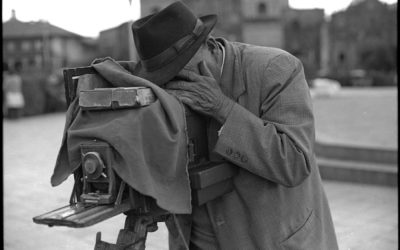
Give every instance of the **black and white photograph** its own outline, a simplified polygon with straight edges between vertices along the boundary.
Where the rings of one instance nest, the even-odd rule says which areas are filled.
[[[298,250],[398,250],[398,133],[397,0],[159,0],[3,0],[2,4],[3,88],[3,249],[8,250]]]

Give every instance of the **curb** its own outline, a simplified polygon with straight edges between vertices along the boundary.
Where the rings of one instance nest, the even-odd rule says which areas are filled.
[[[334,144],[315,142],[315,150],[317,158],[317,164],[319,168],[321,176],[324,179],[348,182],[369,184],[387,186],[398,186],[398,181],[397,150],[391,149],[357,146]]]
[[[397,154],[398,150],[394,149],[389,149],[376,147],[356,146],[336,144],[330,144],[326,143],[316,142],[315,145],[315,149],[316,155],[326,158],[330,158],[348,160],[367,162],[394,164],[398,164],[398,158]]]

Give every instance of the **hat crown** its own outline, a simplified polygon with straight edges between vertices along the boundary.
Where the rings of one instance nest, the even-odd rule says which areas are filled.
[[[175,2],[166,8],[155,14],[140,19],[132,24],[133,37],[140,59],[145,60],[154,57],[175,44],[180,39],[192,33],[197,21],[197,18],[190,9],[188,9],[182,2]]]
[[[195,16],[189,8],[181,2],[175,2],[165,8],[158,13],[141,18],[132,24],[132,31],[137,53],[140,58],[133,71],[133,74],[148,80],[158,85],[162,85],[172,79],[186,65],[199,49],[205,41],[217,22],[217,15],[211,14],[199,17]]]

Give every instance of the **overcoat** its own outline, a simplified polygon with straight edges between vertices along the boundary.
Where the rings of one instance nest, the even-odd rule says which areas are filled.
[[[214,153],[237,166],[240,172],[233,178],[234,187],[233,191],[208,203],[207,208],[220,248],[228,250],[266,250],[289,249],[316,250],[334,250],[338,248],[335,232],[327,199],[322,184],[314,153],[315,131],[311,98],[301,62],[289,53],[279,49],[229,42],[224,39],[216,39],[222,43],[226,51],[224,67],[220,84],[222,91],[236,103],[217,136],[220,126],[215,126],[215,130],[210,133],[209,141],[215,139]],[[170,249],[185,249],[181,235],[189,242],[191,225],[191,215],[176,215],[175,219],[168,220],[167,225],[170,232]],[[177,224],[181,225],[178,232]]]

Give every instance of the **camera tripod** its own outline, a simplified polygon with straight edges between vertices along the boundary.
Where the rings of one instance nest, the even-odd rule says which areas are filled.
[[[98,232],[96,236],[96,241],[94,250],[144,250],[147,236],[147,233],[156,231],[158,229],[157,222],[161,222],[166,220],[167,215],[153,216],[138,215],[131,212],[128,212],[125,222],[124,229],[121,229],[118,235],[116,244],[108,243],[101,240],[101,232]]]

